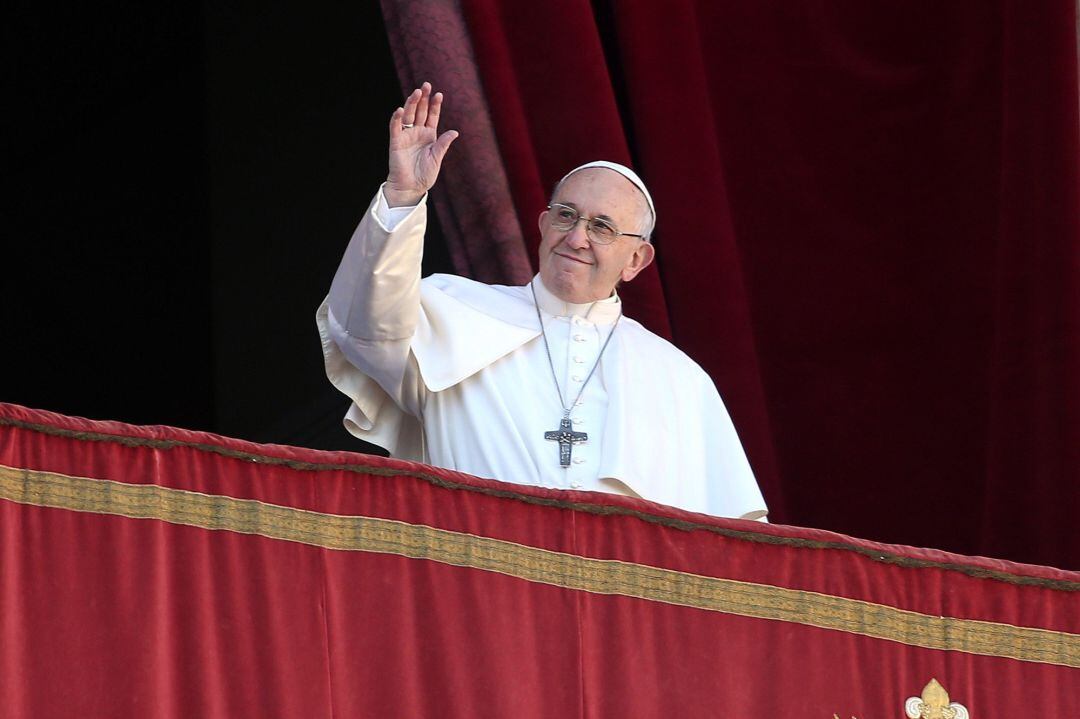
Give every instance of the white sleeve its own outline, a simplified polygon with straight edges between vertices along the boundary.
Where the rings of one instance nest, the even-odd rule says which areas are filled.
[[[409,348],[420,313],[420,280],[424,233],[426,228],[426,196],[413,208],[388,208],[380,188],[352,237],[332,283],[327,301],[325,314],[319,313],[329,376],[332,363],[336,370],[330,378],[338,388],[350,396],[364,415],[365,398],[357,396],[366,384],[353,375],[352,369],[375,381],[396,405],[409,414],[419,416],[422,404],[423,383]],[[351,368],[341,362],[341,354]]]
[[[375,212],[376,218],[385,230],[392,233],[396,229],[397,225],[405,219],[419,206],[425,203],[426,199],[426,194],[417,205],[392,208],[389,207],[382,192],[382,186],[380,186],[375,198]]]

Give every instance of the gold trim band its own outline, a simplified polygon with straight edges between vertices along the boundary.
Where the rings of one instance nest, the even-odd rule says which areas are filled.
[[[593,593],[619,595],[747,617],[789,622],[898,642],[907,645],[1080,668],[1080,635],[994,622],[932,616],[879,604],[803,590],[711,577],[614,560],[593,559],[490,538],[379,518],[327,514],[219,495],[210,495],[153,485],[140,485],[0,466],[0,497],[17,503],[91,513],[156,520],[211,530],[226,530],[337,550],[383,553],[494,572],[534,582]]]
[[[200,443],[187,440],[145,437],[72,429],[0,416],[0,425],[41,434],[86,442],[97,442],[160,450],[186,448],[231,459],[305,471],[338,471],[377,476],[405,476],[442,488],[464,491],[536,505],[554,507],[592,514],[634,517],[645,522],[682,531],[703,531],[743,541],[805,549],[843,551],[868,557],[875,562],[916,569],[935,568],[977,578],[1024,586],[1036,586],[1054,590],[1080,592],[1080,582],[1034,576],[969,564],[921,558],[894,553],[882,546],[868,546],[840,539],[813,539],[722,527],[713,524],[676,518],[620,506],[537,496],[514,491],[510,488],[480,487],[422,471],[365,465],[361,462],[345,463],[306,461],[244,451],[212,443]]]

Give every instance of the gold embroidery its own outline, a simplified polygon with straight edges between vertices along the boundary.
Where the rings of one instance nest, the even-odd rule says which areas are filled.
[[[970,564],[928,559],[892,553],[881,547],[866,546],[841,539],[809,539],[734,528],[647,512],[643,510],[601,503],[539,496],[513,490],[509,484],[506,488],[474,485],[422,470],[369,465],[353,462],[339,463],[292,459],[233,448],[211,442],[147,437],[87,430],[78,430],[3,416],[0,402],[0,428],[7,427],[83,442],[104,443],[166,451],[182,448],[231,459],[305,471],[336,471],[383,477],[405,476],[438,487],[502,498],[540,506],[556,507],[589,514],[633,517],[656,525],[684,531],[704,531],[743,541],[813,550],[845,551],[868,557],[876,562],[911,568],[933,568],[1016,585],[1042,587],[1057,591],[1080,591],[1080,581],[1027,575]]]
[[[0,466],[0,498],[31,505],[170,522],[212,530],[225,530],[339,550],[383,553],[500,573],[526,580],[594,593],[614,594],[748,617],[790,622],[894,641],[909,645],[1068,666],[1080,668],[1080,635],[992,622],[933,616],[864,601],[775,586],[704,576],[622,561],[594,559],[479,536],[379,518],[327,514],[218,495],[210,495],[152,485],[139,485]]]
[[[924,688],[920,697],[909,697],[905,703],[905,712],[909,719],[969,719],[968,710],[962,705],[954,702],[950,704],[950,698],[944,687],[933,677]]]

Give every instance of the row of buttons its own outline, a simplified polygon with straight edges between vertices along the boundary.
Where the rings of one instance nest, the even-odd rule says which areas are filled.
[[[576,333],[571,336],[575,342],[582,343],[587,342],[589,338],[585,335],[580,333]],[[577,364],[585,364],[585,359],[580,356],[573,356],[572,361]],[[581,382],[585,378],[580,374],[575,374],[570,378],[576,382]],[[580,326],[583,323],[576,317],[574,322]]]
[[[589,341],[588,336],[579,332],[572,334],[573,341],[579,343],[585,343]],[[579,355],[574,355],[571,360],[576,364],[581,365],[587,364],[585,358]],[[572,418],[573,425],[577,428],[584,427],[586,423],[581,418]],[[573,465],[580,465],[585,464],[587,460],[582,457],[577,456],[572,459]],[[575,382],[582,382],[585,378],[584,374],[576,373],[570,377]],[[569,484],[571,489],[581,489],[583,486],[580,482],[574,481]],[[579,318],[575,317],[573,323],[579,327],[588,324]],[[574,404],[581,407],[583,400],[579,399]]]

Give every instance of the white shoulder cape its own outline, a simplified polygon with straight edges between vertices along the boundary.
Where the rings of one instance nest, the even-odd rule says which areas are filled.
[[[609,395],[604,452],[598,476],[616,478],[645,499],[711,515],[755,519],[766,515],[766,506],[726,408],[707,374],[681,351],[625,316],[601,360]],[[410,347],[427,390],[435,392],[446,390],[540,335],[529,287],[492,286],[451,275],[434,275],[421,281],[421,314]],[[387,449],[393,457],[424,462],[421,421],[400,409],[382,388],[350,363],[330,337],[328,304],[324,301],[317,316],[329,380],[354,401],[344,422],[353,435]]]

